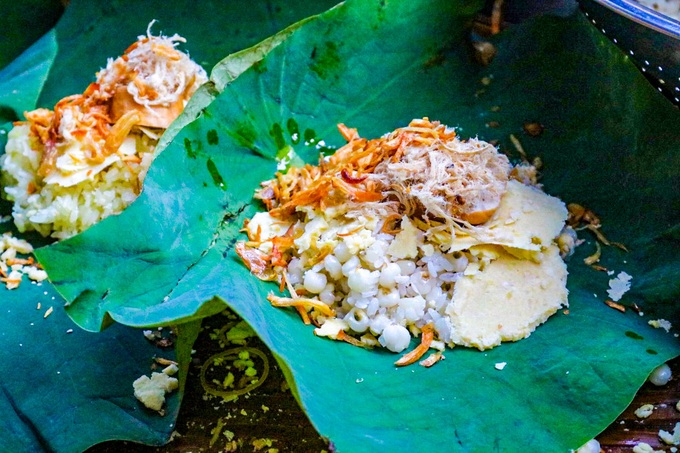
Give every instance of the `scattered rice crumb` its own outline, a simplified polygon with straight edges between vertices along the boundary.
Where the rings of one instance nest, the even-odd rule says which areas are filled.
[[[578,449],[575,453],[599,453],[601,450],[599,442],[595,439],[592,439]]]
[[[658,434],[661,440],[668,445],[680,445],[680,421],[675,425],[672,433],[664,430],[660,430]]]
[[[652,413],[655,407],[651,404],[645,404],[634,411],[635,415],[639,418],[648,418]]]
[[[644,442],[641,442],[636,445],[635,445],[633,449],[633,453],[664,453],[663,450],[655,450],[648,444]]]
[[[655,328],[662,328],[667,332],[669,332],[672,327],[672,325],[668,320],[662,319],[658,319],[656,320],[652,320],[648,321],[649,325]]]
[[[498,370],[503,370],[507,364],[507,362],[498,362],[500,363],[496,363],[494,367]]]
[[[610,298],[615,302],[619,301],[625,293],[629,290],[631,286],[630,282],[633,277],[625,272],[620,272],[615,279],[609,279],[609,288],[607,292]]]

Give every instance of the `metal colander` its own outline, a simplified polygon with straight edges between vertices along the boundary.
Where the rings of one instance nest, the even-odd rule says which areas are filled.
[[[680,22],[630,0],[579,0],[580,8],[591,22],[595,26],[613,42],[629,55],[632,60],[657,88],[661,92],[677,105],[680,105]]]

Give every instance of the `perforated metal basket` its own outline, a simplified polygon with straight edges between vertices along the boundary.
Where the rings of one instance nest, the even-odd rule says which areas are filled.
[[[580,7],[588,19],[605,35],[628,54],[650,81],[676,105],[680,105],[680,22],[630,0],[579,0]]]

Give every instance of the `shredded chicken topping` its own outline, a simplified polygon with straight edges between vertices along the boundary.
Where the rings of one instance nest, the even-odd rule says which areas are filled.
[[[96,81],[89,85],[84,93],[65,97],[56,104],[53,111],[42,108],[25,113],[31,132],[45,146],[38,172],[38,176],[45,177],[54,170],[57,159],[65,150],[64,143],[74,140],[81,142],[88,153],[85,158],[89,165],[99,165],[118,148],[134,126],[146,126],[156,128],[166,128],[182,111],[186,102],[201,84],[208,80],[205,71],[185,54],[175,49],[176,44],[186,41],[178,35],[170,37],[150,35],[151,22],[146,36],[141,36],[117,59],[109,59],[107,67],[98,73]]]
[[[321,209],[332,206],[346,206],[349,211],[361,204],[363,209],[372,205],[375,212],[381,215],[399,214],[423,216],[449,224],[472,225],[486,222],[495,211],[506,188],[511,166],[506,156],[497,152],[492,145],[476,139],[460,140],[453,129],[425,118],[414,120],[408,125],[378,139],[368,140],[359,137],[356,129],[351,129],[341,124],[338,129],[349,142],[327,160],[322,159],[318,166],[307,165],[299,168],[292,168],[285,174],[277,173],[275,179],[264,182],[255,197],[264,202],[273,217],[285,217],[294,213],[299,206],[309,206]]]

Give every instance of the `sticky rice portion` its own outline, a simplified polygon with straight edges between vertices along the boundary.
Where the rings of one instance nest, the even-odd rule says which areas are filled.
[[[18,122],[9,134],[5,153],[0,159],[3,196],[14,202],[12,215],[19,232],[36,231],[45,236],[62,239],[75,235],[108,216],[120,212],[141,193],[144,178],[153,159],[156,145],[165,129],[182,111],[187,102],[199,86],[207,80],[206,71],[174,47],[185,39],[177,35],[171,37],[153,36],[148,29],[147,34],[139,37],[118,59],[111,59],[82,94],[68,96],[59,101],[52,110],[41,108],[25,113],[26,121]]]
[[[7,198],[14,201],[12,216],[19,231],[36,231],[42,235],[62,239],[72,236],[86,229],[109,215],[120,212],[138,196],[142,183],[153,157],[155,139],[142,133],[132,134],[125,140],[118,153],[112,155],[105,163],[105,168],[98,169],[95,165],[93,171],[86,165],[66,176],[56,171],[51,183],[43,182],[37,173],[41,154],[37,140],[30,132],[28,125],[23,124],[13,128],[8,135],[9,139],[1,163],[3,170],[2,182]],[[78,142],[73,142],[69,152],[63,156],[75,158],[83,151]],[[131,155],[141,156],[133,161],[125,158]]]

